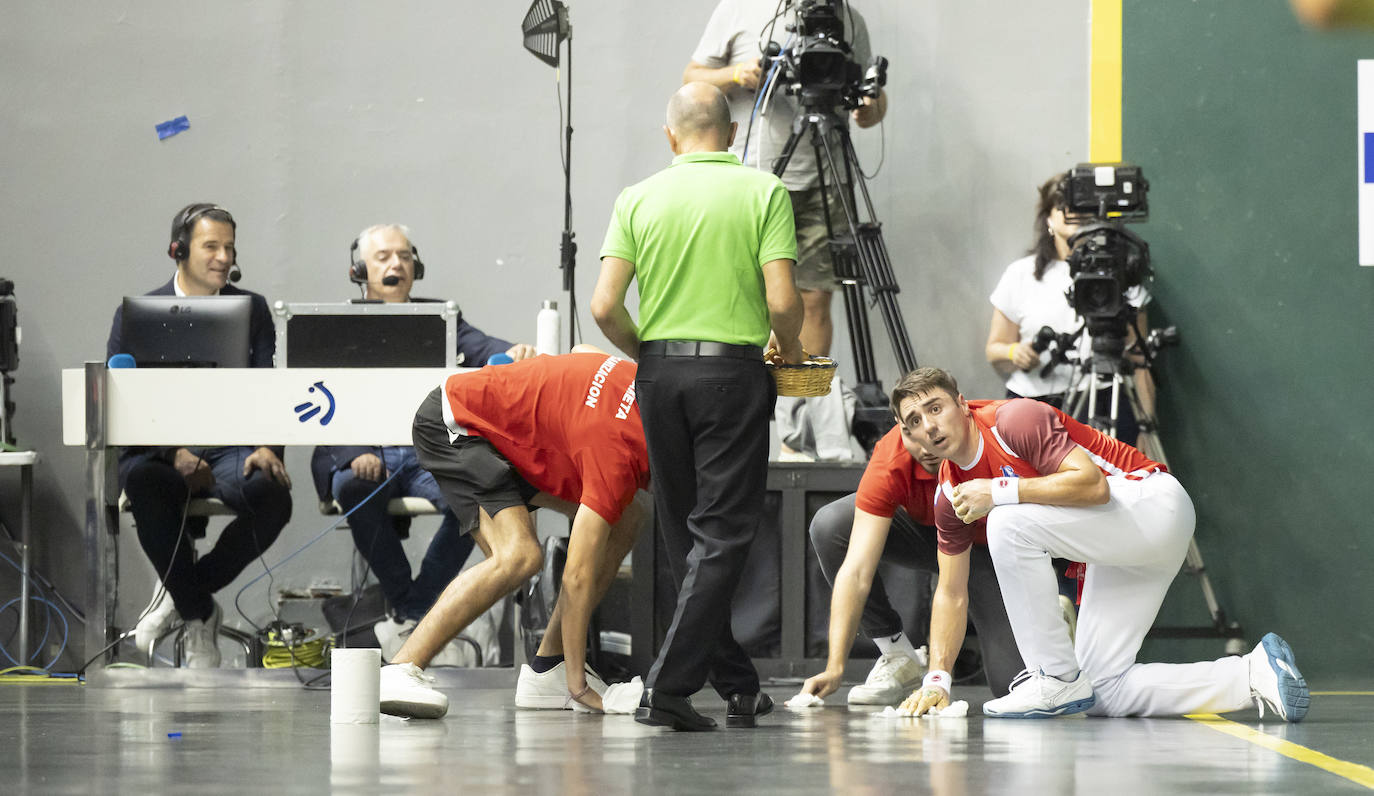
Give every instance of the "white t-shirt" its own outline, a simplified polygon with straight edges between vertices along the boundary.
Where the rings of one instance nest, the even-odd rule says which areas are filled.
[[[1083,322],[1069,304],[1066,294],[1073,281],[1066,261],[1056,260],[1048,264],[1040,281],[1034,278],[1035,256],[1029,255],[1010,264],[990,296],[991,304],[1019,327],[1020,343],[1028,346],[1042,326],[1049,326],[1059,333],[1076,332]],[[1041,352],[1041,364],[1029,371],[1014,370],[1006,382],[1007,389],[1025,397],[1038,397],[1061,393],[1069,387],[1075,371],[1074,366],[1060,364],[1045,378],[1040,377],[1040,370],[1048,363],[1051,351]],[[1127,290],[1126,297],[1131,306],[1142,307],[1148,300],[1148,294],[1141,286]],[[1079,342],[1080,355],[1087,355],[1089,341],[1085,333]]]
[[[691,60],[704,66],[718,68],[759,57],[770,39],[786,50],[789,46],[786,25],[795,21],[794,2],[787,0],[774,25],[769,26],[779,8],[779,0],[721,0],[712,13]],[[746,135],[758,93],[738,85],[731,85],[726,92],[732,120],[738,124],[738,132],[730,150],[747,165],[770,171],[792,131],[792,123],[797,111],[796,98],[786,94],[779,66],[778,85],[759,111],[748,139],[747,162],[744,157]],[[814,152],[808,135],[796,148],[781,179],[789,190],[799,190],[814,186],[817,177]],[[858,11],[846,11],[842,17],[845,28],[845,39],[853,48],[852,59],[865,69],[871,56],[866,24]],[[760,85],[768,77],[765,69]],[[849,111],[838,109],[846,118]]]

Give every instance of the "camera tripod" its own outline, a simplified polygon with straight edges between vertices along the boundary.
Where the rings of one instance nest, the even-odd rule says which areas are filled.
[[[1138,370],[1151,373],[1148,365],[1141,365],[1124,355],[1115,357],[1094,355],[1084,358],[1074,381],[1064,393],[1064,412],[1074,418],[1086,417],[1092,426],[1114,438],[1118,435],[1120,398],[1123,391],[1136,420],[1140,432],[1135,446],[1148,457],[1172,471],[1159,435],[1158,421],[1153,413],[1145,411],[1134,378]],[[1238,655],[1246,652],[1243,631],[1239,623],[1227,617],[1210,582],[1200,550],[1195,537],[1190,539],[1182,570],[1197,578],[1212,623],[1211,627],[1153,627],[1148,635],[1159,638],[1225,638],[1225,653]],[[1161,345],[1176,342],[1177,336],[1171,327],[1167,330],[1157,330],[1140,344],[1150,362]],[[1097,404],[1099,376],[1111,378],[1109,404],[1107,414],[1099,414]]]
[[[900,291],[849,132],[848,120],[833,110],[804,106],[794,119],[792,130],[772,170],[781,177],[803,137],[809,135],[815,156],[829,248],[836,280],[841,286],[856,372],[858,406],[855,413],[855,433],[864,448],[869,449],[892,424],[886,396],[876,371],[870,325],[865,305],[865,291],[871,293],[870,306],[877,305],[903,375],[918,366],[896,297]],[[836,230],[830,215],[831,196],[827,182],[827,171],[836,189],[834,195],[844,211],[845,228]],[[861,194],[868,221],[860,221],[857,198]],[[838,154],[830,134],[838,138]]]

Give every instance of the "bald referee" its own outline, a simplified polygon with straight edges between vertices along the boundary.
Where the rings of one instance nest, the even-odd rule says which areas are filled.
[[[636,721],[690,731],[714,729],[715,721],[698,713],[688,699],[708,681],[727,702],[727,727],[752,727],[774,704],[760,689],[757,671],[730,630],[730,602],[762,514],[767,465],[768,423],[777,395],[764,363],[762,349],[772,334],[781,362],[801,362],[802,303],[792,274],[797,250],[789,192],[775,176],[742,166],[728,150],[735,131],[724,94],[707,83],[688,83],[669,100],[665,132],[675,157],[670,167],[621,192],[602,248],[602,268],[592,301],[592,314],[610,341],[640,361],[636,384],[655,489],[655,510],[679,592],[675,616],[649,675]],[[625,298],[632,280],[639,285],[639,324],[627,312]]]

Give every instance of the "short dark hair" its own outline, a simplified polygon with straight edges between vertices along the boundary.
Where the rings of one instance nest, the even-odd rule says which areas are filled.
[[[900,421],[899,405],[905,400],[935,389],[944,390],[957,400],[960,393],[956,381],[953,376],[943,369],[932,367],[922,367],[914,370],[905,375],[894,388],[891,393],[890,408],[894,416]]]
[[[218,222],[227,223],[236,231],[236,223],[230,213],[223,208],[212,203],[192,203],[182,208],[173,218],[170,233],[170,244],[180,243],[180,256],[178,260],[185,259],[194,225],[199,219],[206,218]]]

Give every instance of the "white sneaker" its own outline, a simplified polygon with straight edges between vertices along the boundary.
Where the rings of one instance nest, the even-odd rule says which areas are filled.
[[[380,712],[391,715],[414,718],[435,719],[443,717],[447,712],[449,701],[447,696],[433,687],[434,677],[426,674],[418,667],[411,663],[384,665],[380,671]]]
[[[134,629],[134,639],[139,650],[150,657],[153,649],[159,639],[168,633],[181,619],[171,596],[159,582],[151,601]]]
[[[913,691],[921,685],[926,668],[917,660],[903,652],[890,652],[879,657],[862,685],[853,687],[848,694],[848,705],[898,705]]]
[[[577,712],[592,712],[574,700],[567,686],[565,660],[543,674],[535,672],[530,666],[522,664],[518,680],[515,700],[517,708],[532,709],[571,709]],[[585,667],[586,681],[599,697],[606,692],[606,684],[589,665]]]
[[[183,640],[184,664],[187,668],[218,668],[221,661],[221,655],[218,645],[218,634],[221,621],[221,610],[215,603],[211,616],[204,620],[192,620],[185,623]]]
[[[1095,696],[1086,674],[1080,671],[1074,680],[1066,682],[1038,671],[1023,670],[1013,681],[1010,692],[1006,696],[986,702],[983,707],[984,714],[991,717],[1010,718],[1047,718],[1086,711],[1095,704]]]
[[[1267,633],[1253,651],[1246,656],[1249,664],[1249,681],[1252,695],[1259,713],[1260,718],[1264,718],[1265,704],[1281,718],[1290,722],[1299,722],[1306,716],[1310,703],[1310,695],[1308,685],[1296,666],[1293,654],[1287,642],[1274,633]]]
[[[384,661],[391,661],[408,639],[410,634],[418,624],[417,620],[399,620],[389,617],[376,623],[373,629],[381,650],[381,656]]]

